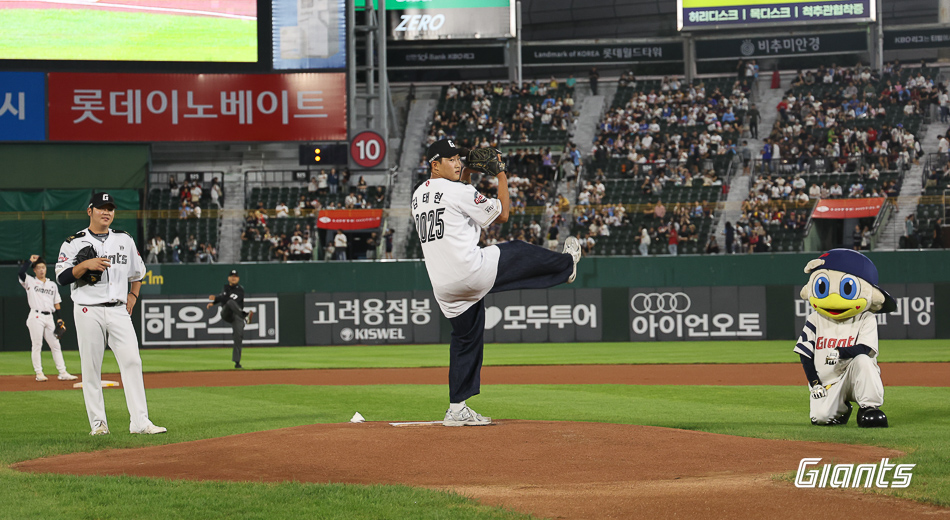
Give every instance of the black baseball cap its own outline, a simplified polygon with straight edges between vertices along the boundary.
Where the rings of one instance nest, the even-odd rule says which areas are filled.
[[[115,203],[113,198],[107,193],[103,192],[93,193],[90,203],[88,207],[102,208],[102,207],[111,205],[114,209],[117,207]]]
[[[229,274],[229,276],[239,276],[238,271],[233,269],[232,269]]]
[[[468,150],[464,148],[456,146],[454,140],[450,139],[444,139],[435,142],[428,147],[426,154],[426,162],[468,154]]]

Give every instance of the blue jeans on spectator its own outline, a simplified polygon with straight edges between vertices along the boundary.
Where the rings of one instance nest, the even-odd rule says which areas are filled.
[[[642,242],[639,246],[639,250],[641,255],[644,256],[648,256],[649,254],[649,245]]]
[[[676,244],[668,244],[668,249],[671,255],[675,256],[677,255],[678,245]]]

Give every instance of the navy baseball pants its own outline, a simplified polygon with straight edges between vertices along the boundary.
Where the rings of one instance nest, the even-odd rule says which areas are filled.
[[[232,336],[233,342],[232,361],[238,365],[241,359],[244,335],[245,323],[245,314],[235,301],[229,299],[223,306],[221,317],[224,321],[230,323],[232,327]]]
[[[573,259],[570,254],[559,253],[521,241],[516,240],[496,245],[500,251],[496,279],[490,293],[527,289],[543,289],[566,283],[573,270]],[[449,390],[451,403],[459,403],[470,397],[480,393],[480,371],[482,367],[484,348],[485,304],[483,298],[457,317],[449,318],[453,328],[450,345]]]

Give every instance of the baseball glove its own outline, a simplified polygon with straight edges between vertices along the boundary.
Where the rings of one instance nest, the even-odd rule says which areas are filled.
[[[99,257],[100,256],[91,245],[87,245],[78,252],[75,259],[75,264],[78,265],[83,262],[90,259]],[[99,270],[88,270],[85,274],[81,276],[80,280],[89,285],[93,285],[102,279],[103,271]]]
[[[63,321],[59,320],[57,323],[57,327],[54,330],[54,335],[57,339],[61,339],[66,333],[66,328]]]
[[[476,148],[470,151],[466,159],[466,167],[488,175],[495,176],[502,172],[505,172],[507,167],[504,162],[499,159],[500,152],[496,148],[487,147],[485,148]]]

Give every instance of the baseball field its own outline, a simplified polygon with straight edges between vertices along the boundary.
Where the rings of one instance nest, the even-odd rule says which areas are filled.
[[[468,402],[497,424],[479,428],[445,428],[440,425],[393,426],[389,423],[439,421],[446,406],[447,346],[245,348],[242,371],[229,370],[230,349],[147,350],[142,352],[151,419],[170,430],[166,435],[139,436],[127,434],[128,415],[121,389],[105,391],[112,435],[90,438],[81,393],[65,381],[33,382],[28,352],[0,352],[0,518],[593,518],[715,518],[738,517],[798,518],[813,511],[844,518],[950,517],[950,388],[950,345],[946,340],[881,341],[881,362],[889,429],[858,429],[853,419],[846,427],[813,427],[807,422],[808,392],[788,342],[504,344],[487,345],[482,393]],[[820,456],[824,462],[915,464],[907,489],[797,489],[792,482],[800,460]],[[66,351],[66,365],[78,372],[78,352]],[[107,354],[103,373],[117,372],[114,359]],[[361,425],[347,422],[357,411],[368,420]],[[43,365],[53,365],[47,351]]]
[[[30,60],[173,61],[218,62],[257,62],[257,33],[256,6],[252,0],[240,0],[229,4],[238,8],[236,12],[227,12],[221,6],[226,3],[204,0],[191,0],[179,2],[166,0],[139,1],[135,0],[54,2],[50,1],[14,2],[0,0],[0,58]]]

